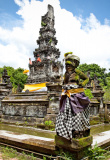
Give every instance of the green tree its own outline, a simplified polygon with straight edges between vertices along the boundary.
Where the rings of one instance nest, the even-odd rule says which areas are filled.
[[[100,80],[100,85],[102,86],[104,91],[105,91],[104,98],[105,102],[106,102],[110,101],[110,72],[107,73],[106,74],[106,70],[105,68],[101,68],[99,65],[95,64],[88,64],[84,63],[86,64],[81,64],[79,67],[80,70],[86,74],[87,74],[88,70],[90,73],[91,80],[92,79],[94,79],[94,74],[96,74],[98,78],[99,82]],[[84,92],[86,93],[85,94],[90,98],[91,96],[88,90]],[[110,71],[110,69],[108,70]]]
[[[90,89],[85,89],[84,92],[86,96],[90,99],[94,98],[93,97],[93,96]]]
[[[23,74],[24,69],[23,68],[19,68],[15,69],[12,67],[8,66],[4,66],[3,68],[0,68],[0,76],[2,76],[4,68],[6,68],[7,69],[7,73],[10,77],[10,80],[12,84],[13,88],[17,88],[18,84],[20,84],[20,86],[23,90],[24,86],[24,84],[25,84],[27,79],[27,75],[25,74]]]
[[[94,79],[94,74],[96,74],[96,77],[97,75],[99,82],[100,80],[101,85],[105,86],[106,84],[106,78],[108,75],[106,72],[105,74],[106,68],[102,68],[97,64],[85,64],[87,63],[79,65],[78,69],[79,68],[82,72],[84,72],[86,75],[89,70],[91,79]]]

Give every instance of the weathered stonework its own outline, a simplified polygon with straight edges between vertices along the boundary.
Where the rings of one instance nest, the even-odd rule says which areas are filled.
[[[11,94],[7,97],[5,97],[2,101],[2,106],[1,106],[3,114],[2,119],[18,122],[17,121],[37,122],[36,123],[41,121],[41,123],[44,122],[44,119],[42,120],[46,115],[47,114],[47,110],[49,103],[47,95],[47,92],[34,93],[30,92],[28,93],[23,93]]]
[[[59,110],[59,98],[61,94],[62,90],[62,85],[60,83],[56,83],[52,84],[53,83],[47,83],[47,86],[46,84],[48,91],[48,95],[49,105],[47,109],[47,115],[45,117],[45,121],[50,120],[54,122],[55,125],[56,122],[56,115],[58,114]]]
[[[94,97],[90,100],[91,104],[90,102],[90,123],[91,125],[98,124],[104,122],[104,114],[105,110],[103,98],[104,92],[99,84],[99,83],[98,79],[96,75],[94,75],[94,79],[91,79],[89,75],[89,72],[88,74],[90,82],[89,83],[86,87],[90,89],[91,89],[92,93]]]
[[[74,137],[71,141],[60,136],[57,136],[56,134],[55,138],[55,142],[56,146],[60,149],[60,148],[64,150],[64,151],[68,151],[74,155],[77,160],[79,160],[84,157],[84,150],[85,150],[89,147],[91,146],[93,139],[93,137],[91,136],[85,137],[78,139],[74,139]]]
[[[54,21],[55,19],[54,14],[54,10],[52,6],[50,5],[48,5],[48,11],[43,17],[42,15],[41,25],[42,27],[39,32],[40,36],[37,41],[37,43],[39,46],[34,52],[35,61],[32,61],[31,65],[30,63],[29,65],[30,73],[28,78],[27,83],[31,84],[32,83],[52,82],[55,82],[59,81],[60,77],[61,79],[63,75],[63,66],[59,60],[58,62],[58,59],[60,55],[60,51],[55,46],[57,43],[58,42],[54,36],[56,32],[54,28]]]
[[[9,95],[10,92],[11,94],[12,88],[12,84],[10,82],[10,78],[7,73],[7,71],[8,70],[4,69],[1,82],[0,85],[0,117],[3,113],[2,112],[1,100],[2,101],[5,96]]]

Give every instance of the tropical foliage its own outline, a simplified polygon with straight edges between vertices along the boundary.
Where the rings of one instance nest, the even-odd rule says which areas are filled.
[[[106,72],[106,68],[102,68],[97,64],[85,64],[87,63],[79,65],[78,69],[79,68],[82,72],[84,72],[86,75],[89,70],[91,79],[95,79],[94,78],[95,73],[96,75],[97,76],[99,81],[100,81],[101,85],[106,86],[107,85],[106,81],[106,77],[109,77],[110,75],[110,73],[106,73],[105,70]]]
[[[10,76],[10,80],[12,84],[13,88],[17,88],[18,84],[20,84],[20,86],[23,90],[24,86],[24,84],[25,84],[27,79],[27,75],[25,74],[23,74],[24,69],[23,68],[19,68],[15,69],[13,67],[7,66],[9,67],[4,66],[3,68],[0,68],[0,77],[2,77],[3,71],[5,67],[7,70],[8,75]]]
[[[105,92],[104,96],[104,100],[107,102],[108,101],[110,101],[110,72],[107,73],[106,70],[106,68],[102,68],[97,64],[85,64],[87,63],[79,65],[78,69],[85,73],[86,75],[89,70],[90,74],[90,78],[93,79],[94,79],[94,77],[95,73],[97,77],[100,83],[100,84]],[[89,90],[87,90],[86,89],[85,94],[89,96],[87,97],[91,97],[91,94]]]

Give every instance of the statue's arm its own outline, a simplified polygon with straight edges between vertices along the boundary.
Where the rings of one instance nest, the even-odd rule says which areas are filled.
[[[80,79],[84,80],[85,81],[81,82],[81,84],[83,87],[89,82],[89,78],[81,71],[77,69],[75,70],[77,74],[78,74]]]
[[[65,71],[64,78],[63,84],[68,84],[69,74],[66,72]]]

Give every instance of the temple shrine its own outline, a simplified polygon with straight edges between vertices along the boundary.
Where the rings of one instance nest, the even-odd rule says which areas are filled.
[[[31,62],[31,59],[29,59],[29,71],[30,69],[29,75],[27,81],[28,84],[34,84],[48,82],[56,82],[60,79],[62,78],[63,74],[63,65],[58,59],[60,55],[60,51],[56,47],[58,41],[57,41],[55,36],[54,36],[56,32],[54,28],[54,23],[55,19],[54,14],[54,10],[52,6],[50,5],[48,5],[48,11],[43,17],[42,15],[41,22],[41,27],[39,33],[40,35],[37,41],[37,44],[40,46],[33,52],[35,59],[36,60]]]

